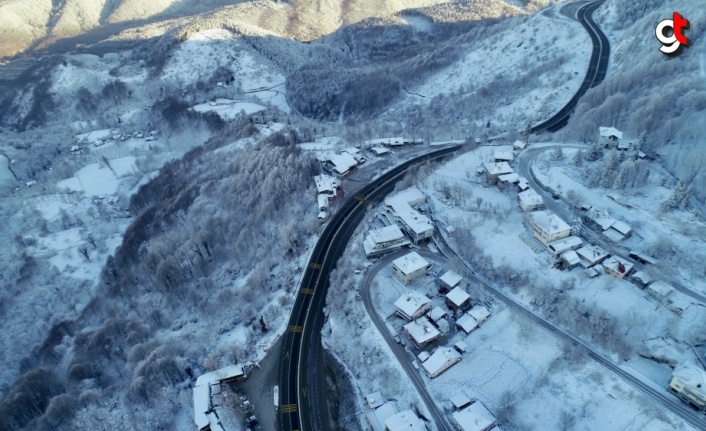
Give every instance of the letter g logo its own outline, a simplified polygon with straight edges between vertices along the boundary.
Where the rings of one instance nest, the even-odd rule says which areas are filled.
[[[669,56],[675,56],[680,54],[684,48],[689,46],[690,40],[684,34],[684,30],[690,29],[690,22],[685,18],[681,16],[678,12],[673,12],[673,19],[668,19],[660,21],[657,26],[655,32],[656,37],[662,45],[660,51]]]

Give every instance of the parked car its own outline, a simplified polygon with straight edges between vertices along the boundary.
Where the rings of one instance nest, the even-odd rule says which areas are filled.
[[[401,340],[399,336],[397,335],[396,335],[393,337],[396,343],[400,344],[401,342]]]

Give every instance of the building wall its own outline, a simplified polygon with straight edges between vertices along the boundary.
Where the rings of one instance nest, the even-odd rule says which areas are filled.
[[[536,238],[542,242],[545,246],[554,241],[568,237],[570,234],[571,230],[569,229],[550,235],[549,235],[540,228],[534,224],[535,223],[530,222],[531,226],[532,226],[533,232]]]
[[[680,397],[686,401],[691,403],[703,411],[706,407],[706,398],[695,391],[687,385],[677,377],[672,377],[672,378],[669,384],[670,389]]]
[[[436,337],[430,339],[425,342],[420,344],[405,330],[407,337],[412,344],[418,349],[422,349],[426,346],[435,341],[439,338],[440,334]]]
[[[453,359],[448,359],[444,365],[434,373],[429,375],[430,378],[434,378],[440,375],[449,368],[455,364],[460,361],[460,358],[457,358]]]
[[[531,205],[533,204],[524,204],[521,200],[520,202],[520,206],[523,211],[528,212],[532,212],[540,209],[543,205],[541,204]]]

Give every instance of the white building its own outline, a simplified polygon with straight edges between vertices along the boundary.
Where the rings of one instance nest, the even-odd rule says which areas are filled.
[[[334,198],[336,194],[336,191],[340,184],[339,180],[333,177],[328,175],[322,174],[314,177],[315,182],[317,189],[317,194],[326,196],[330,199]]]
[[[582,246],[583,242],[579,237],[574,236],[570,236],[550,243],[549,242],[548,247],[549,251],[556,256],[565,253],[566,251],[575,250],[579,249]]]
[[[618,142],[623,138],[623,133],[613,127],[599,127],[599,131],[598,144],[607,147],[617,147]]]
[[[568,269],[572,269],[581,264],[581,260],[577,253],[573,250],[569,250],[561,254],[560,259],[564,266]]]
[[[494,426],[496,422],[495,418],[479,400],[461,410],[452,413],[452,421],[457,430],[462,431],[485,431],[490,429]]]
[[[441,334],[437,328],[432,325],[432,324],[426,316],[422,316],[422,317],[407,324],[403,328],[408,338],[417,349],[421,349],[439,338]]]
[[[363,246],[367,257],[371,257],[385,253],[389,251],[397,249],[410,244],[409,240],[402,232],[397,225],[394,224],[383,228],[371,230],[363,242]]]
[[[575,251],[581,260],[581,266],[585,268],[589,268],[594,266],[600,263],[604,260],[609,256],[607,252],[600,247],[595,245],[587,245]]]
[[[519,176],[517,185],[519,190],[521,191],[525,191],[529,189],[530,188],[529,181],[524,177],[520,177]]]
[[[394,303],[397,315],[407,320],[415,320],[431,309],[432,304],[430,299],[425,295],[413,290],[408,290]]]
[[[416,279],[426,274],[431,265],[416,252],[412,252],[393,261],[393,273],[397,279],[401,281],[406,286]]]
[[[552,242],[570,236],[571,228],[568,224],[552,212],[546,210],[529,213],[528,217],[528,221],[533,231],[534,236],[545,245],[547,245]]]
[[[663,281],[659,280],[648,285],[646,289],[649,294],[659,301],[663,301],[667,299],[674,290],[673,287]]]
[[[212,400],[212,394],[220,393],[220,384],[242,380],[246,378],[244,367],[238,364],[219,369],[215,371],[204,374],[197,378],[196,382],[193,389],[194,415],[194,421],[199,431],[206,430],[210,430],[214,431],[222,428]]]
[[[380,391],[375,392],[370,394],[364,397],[368,408],[370,409],[374,409],[384,404],[386,400],[382,395]]]
[[[507,162],[501,162],[497,163],[484,163],[483,165],[486,173],[491,181],[497,181],[499,175],[512,174],[514,172]]]
[[[471,404],[472,400],[468,398],[465,394],[458,394],[448,398],[451,403],[454,409],[458,410],[463,408]]]
[[[332,173],[337,175],[342,178],[344,178],[350,174],[354,168],[358,165],[358,161],[354,157],[347,153],[341,153],[343,154],[334,155],[330,156],[324,165],[324,169]]]
[[[414,206],[422,204],[426,201],[425,195],[416,187],[412,187],[385,199],[385,215],[391,223],[399,223],[415,244],[432,236],[434,227],[429,218],[413,208]]]
[[[440,278],[440,284],[442,288],[447,291],[451,290],[459,286],[463,279],[460,275],[453,271],[449,270],[443,274]]]
[[[329,200],[327,196],[323,194],[319,194],[318,196],[317,194],[317,202],[319,211],[323,211],[327,209],[329,205]]]
[[[701,368],[689,362],[687,362],[674,369],[669,385],[669,389],[683,400],[691,404],[701,411],[706,410],[706,372]]]
[[[431,321],[436,322],[444,318],[447,314],[445,310],[438,306],[436,306],[430,311],[428,315],[431,320]]]
[[[526,212],[530,212],[535,211],[539,209],[544,205],[543,198],[533,189],[530,188],[518,194],[519,203],[522,210]]]
[[[516,150],[520,151],[525,149],[527,145],[526,142],[518,140],[513,143],[513,150]]]
[[[514,160],[514,156],[511,150],[497,150],[496,152],[495,150],[493,157],[493,161],[497,163],[500,162],[510,162]]]
[[[366,160],[365,158],[359,149],[354,147],[349,147],[342,150],[341,153],[346,153],[350,155],[360,164],[364,163]]]
[[[382,147],[378,146],[374,146],[376,147],[371,147],[370,150],[371,151],[377,156],[381,156],[386,155],[390,153],[390,150],[387,148]]]
[[[461,316],[456,322],[456,326],[462,330],[467,334],[468,334],[478,327],[478,323],[471,315],[466,313]]]
[[[479,325],[483,323],[490,316],[490,312],[485,306],[477,305],[467,312],[472,317],[477,321]]]
[[[586,223],[595,228],[601,230],[604,236],[616,242],[620,241],[630,236],[633,230],[625,223],[617,220],[610,216],[608,212],[592,207],[584,217]]]
[[[426,374],[432,379],[442,374],[442,373],[461,360],[461,354],[453,348],[443,346],[445,347],[439,347],[422,365]]]
[[[468,305],[470,299],[470,295],[462,288],[460,286],[456,286],[453,290],[446,294],[446,302],[449,307],[454,311],[460,311]]]
[[[389,417],[385,422],[385,431],[428,431],[423,421],[417,417],[415,413],[411,410],[406,410]]]
[[[385,421],[393,416],[398,413],[396,405],[393,401],[388,401],[377,406],[372,410],[367,411],[366,414],[367,419],[374,431],[385,431]]]
[[[625,278],[630,272],[633,268],[634,265],[630,262],[624,259],[622,259],[616,256],[612,256],[601,263],[604,270],[607,274],[611,275],[621,280]]]

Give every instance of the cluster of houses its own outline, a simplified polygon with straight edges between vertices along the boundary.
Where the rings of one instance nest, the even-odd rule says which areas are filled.
[[[366,412],[366,417],[373,431],[427,431],[424,421],[412,410],[399,411],[395,401],[386,398],[378,391],[365,396]],[[496,424],[496,419],[480,401],[474,401],[462,394],[449,397],[452,408],[450,420],[456,430],[460,431],[502,431]]]
[[[483,304],[470,308],[470,296],[462,287],[463,278],[452,271],[447,271],[439,278],[439,290],[445,293],[445,308],[441,306],[434,307],[430,297],[413,289],[406,290],[394,303],[396,315],[407,322],[403,327],[403,334],[417,350],[424,350],[431,344],[450,333],[454,317],[456,327],[468,334],[482,324],[491,314]],[[464,342],[460,342],[452,347],[438,347],[431,353],[422,351],[418,356],[422,368],[429,378],[436,377],[461,360],[461,355],[467,348]],[[412,252],[393,261],[392,266],[392,273],[400,282],[406,286],[427,273],[431,265],[416,252]]]
[[[632,149],[637,149],[638,151],[637,156],[642,159],[646,158],[646,154],[639,150],[636,140],[623,139],[623,133],[614,127],[599,127],[599,131],[597,144],[607,149],[615,149],[621,151],[628,151]]]
[[[407,410],[399,411],[395,402],[386,398],[379,391],[365,396],[366,410],[366,417],[373,431],[428,431],[423,420],[419,418],[413,410]]]
[[[137,131],[121,133],[119,129],[105,129],[101,130],[96,130],[74,136],[74,144],[71,148],[72,153],[76,153],[82,150],[82,146],[92,144],[97,147],[106,144],[121,141],[123,142],[129,139],[145,139],[145,141],[153,141],[157,140],[160,133],[158,130],[153,130],[149,132],[145,132]]]
[[[331,155],[323,159],[323,170],[330,175],[333,175],[341,179],[345,178],[354,172],[356,168],[366,162],[366,159],[359,148],[349,147],[340,151],[339,153]]]
[[[363,245],[367,257],[375,257],[411,244],[418,244],[432,237],[434,229],[432,221],[420,211],[415,208],[427,201],[425,195],[416,187],[412,187],[385,198],[384,204],[381,215],[382,220],[388,226],[378,229],[374,229],[369,232],[364,241]]]
[[[337,192],[340,186],[340,180],[333,176],[322,174],[314,177],[317,190],[317,201],[319,212],[318,218],[321,220],[326,219],[328,215],[327,209],[329,208],[330,201],[337,196]]]

